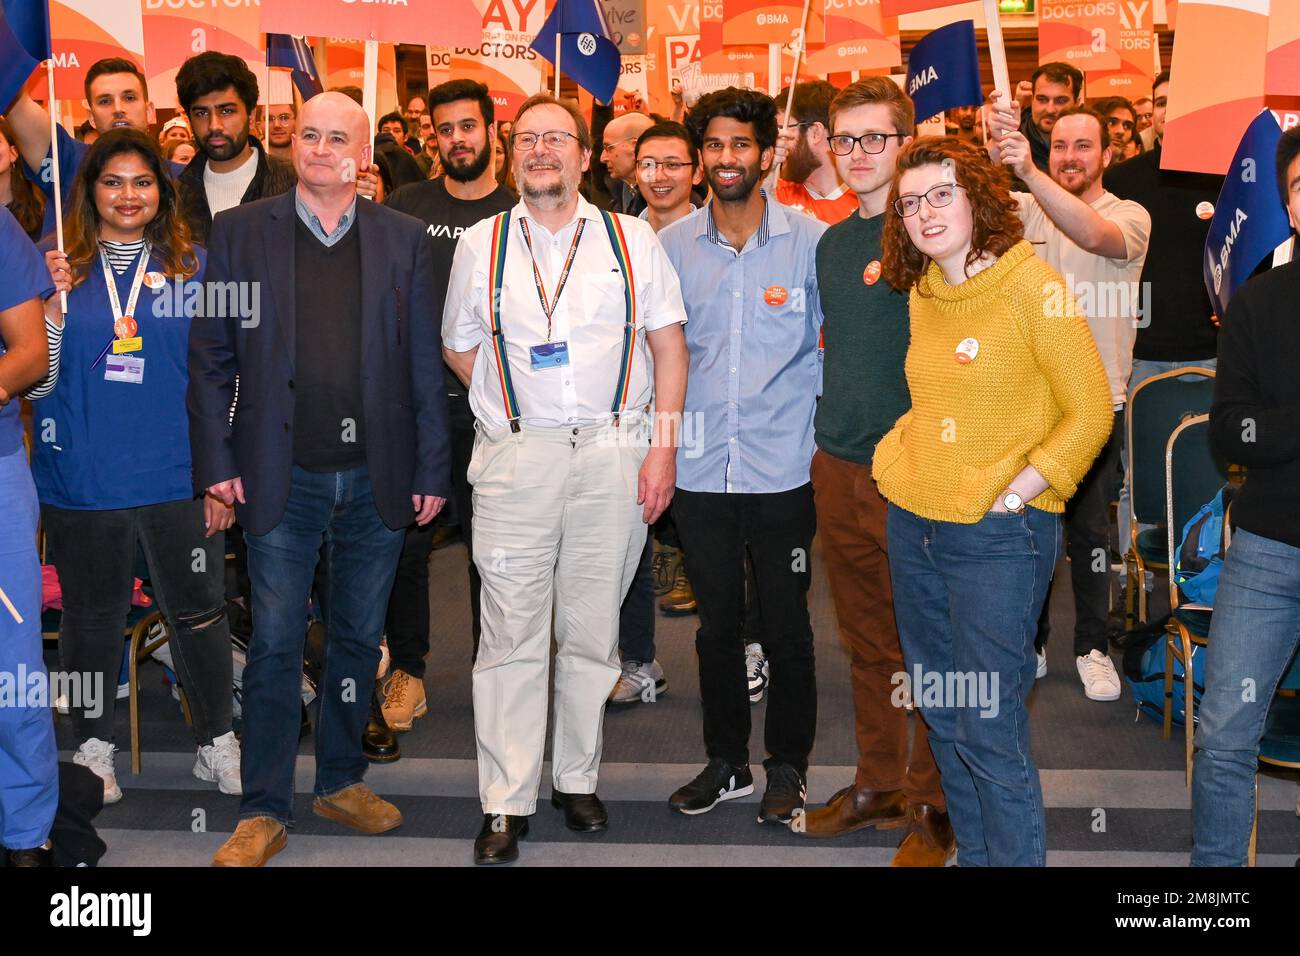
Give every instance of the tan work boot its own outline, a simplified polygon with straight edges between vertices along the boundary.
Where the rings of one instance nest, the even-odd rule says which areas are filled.
[[[947,813],[929,804],[915,804],[908,807],[908,831],[900,845],[890,865],[894,867],[943,867],[955,855],[957,847],[954,833]]]
[[[693,589],[687,577],[684,561],[678,565],[672,589],[663,596],[659,603],[660,609],[666,613],[679,614],[695,613],[697,609],[697,604]]]
[[[394,670],[383,686],[383,700],[382,709],[385,721],[393,731],[409,731],[412,727],[415,719],[427,713],[427,702],[423,682],[398,668]]]
[[[260,816],[240,821],[232,835],[213,857],[211,865],[215,867],[260,867],[287,845],[287,836],[284,826],[278,821],[269,817]]]
[[[364,783],[358,783],[328,797],[316,797],[313,804],[313,812],[317,815],[344,824],[366,834],[378,834],[397,828],[403,823],[402,813],[392,804],[379,797]]]

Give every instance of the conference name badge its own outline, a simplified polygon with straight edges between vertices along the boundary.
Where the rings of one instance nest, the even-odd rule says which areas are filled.
[[[125,355],[108,358],[106,365],[105,380],[110,381],[141,384],[143,380],[144,358]]]
[[[535,371],[551,368],[565,367],[569,365],[569,358],[567,342],[549,342],[530,347],[530,356],[531,368]]]
[[[955,359],[958,364],[968,364],[974,361],[978,354],[980,345],[975,338],[965,338],[957,346],[955,352]]]
[[[779,285],[771,285],[764,290],[764,300],[769,306],[778,307],[785,304],[788,298],[788,293],[786,289]]]
[[[116,355],[127,353],[137,352],[142,350],[142,337],[136,337],[116,339],[112,345],[112,352]]]
[[[863,274],[863,280],[866,285],[873,285],[879,280],[882,270],[881,262],[878,260],[872,260],[865,268]]]

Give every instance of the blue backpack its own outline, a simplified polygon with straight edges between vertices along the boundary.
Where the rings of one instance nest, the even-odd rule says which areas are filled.
[[[1232,497],[1232,488],[1225,484],[1211,501],[1196,512],[1184,527],[1176,558],[1175,580],[1180,590],[1189,602],[1212,607],[1217,593],[1218,580],[1223,564],[1226,525],[1225,514]]]
[[[1130,664],[1129,653],[1125,654],[1125,679],[1132,693],[1139,712],[1163,723],[1165,645],[1163,630],[1142,650],[1134,663]],[[1199,721],[1200,701],[1204,689],[1205,646],[1192,645],[1192,659],[1194,722]],[[1185,723],[1185,669],[1181,661],[1175,658],[1172,709],[1172,721],[1180,726]]]

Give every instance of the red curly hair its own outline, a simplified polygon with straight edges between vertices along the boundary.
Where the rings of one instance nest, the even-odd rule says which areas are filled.
[[[895,289],[906,290],[914,288],[929,266],[929,259],[916,248],[908,234],[904,221],[892,208],[899,196],[899,182],[904,171],[928,165],[952,164],[958,185],[963,186],[971,204],[973,222],[971,246],[966,265],[976,261],[986,253],[998,258],[1023,238],[1024,229],[1018,214],[1018,204],[1012,199],[1004,173],[993,166],[984,152],[979,148],[951,137],[926,136],[916,139],[900,153],[896,173],[889,192],[883,236],[882,274]]]

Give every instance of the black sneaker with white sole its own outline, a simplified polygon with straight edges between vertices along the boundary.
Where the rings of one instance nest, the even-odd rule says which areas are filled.
[[[804,812],[806,797],[806,777],[790,765],[778,764],[767,771],[766,789],[759,808],[758,822],[789,824],[795,816]]]
[[[720,759],[713,759],[692,782],[674,792],[669,802],[671,808],[687,815],[695,815],[707,812],[720,802],[745,796],[753,793],[753,776],[748,766],[733,766]]]

